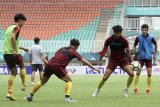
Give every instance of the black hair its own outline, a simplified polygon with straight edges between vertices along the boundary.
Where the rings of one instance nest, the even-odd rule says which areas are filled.
[[[120,25],[116,25],[112,27],[113,32],[122,32],[123,29],[122,28]]]
[[[24,14],[20,13],[16,14],[14,17],[14,21],[17,22],[18,22],[19,19],[26,21],[27,20]]]
[[[79,46],[80,44],[79,40],[75,39],[71,39],[70,41],[70,45],[73,46]]]
[[[141,27],[141,28],[145,28],[149,29],[149,26],[147,24],[143,24]]]
[[[35,44],[38,44],[40,40],[40,38],[36,37],[34,39]]]

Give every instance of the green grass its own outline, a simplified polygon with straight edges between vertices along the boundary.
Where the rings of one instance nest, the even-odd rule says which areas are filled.
[[[16,101],[9,101],[9,100],[4,97],[6,97],[7,87],[7,80],[9,76],[7,75],[0,75],[0,103],[0,107],[49,107],[159,107],[160,101],[160,77],[158,76],[153,76],[153,80],[152,87],[150,95],[147,96],[145,93],[146,83],[146,76],[141,76],[139,84],[139,94],[134,96],[133,91],[133,83],[129,90],[129,96],[128,98],[124,98],[122,91],[126,83],[127,77],[128,76],[111,76],[102,89],[98,97],[94,98],[90,96],[96,88],[101,77],[101,75],[95,76],[97,75],[77,75],[71,76],[73,81],[73,87],[71,95],[73,99],[81,100],[77,103],[65,103],[63,102],[64,98],[64,87],[65,83],[54,76],[51,77],[47,84],[40,89],[35,95],[33,101],[34,102],[29,102],[23,99],[31,91],[30,82],[30,75],[27,76],[27,89],[24,93],[20,90],[21,84],[19,74],[16,78],[13,88],[14,94],[16,98]],[[38,75],[35,80],[38,81]]]

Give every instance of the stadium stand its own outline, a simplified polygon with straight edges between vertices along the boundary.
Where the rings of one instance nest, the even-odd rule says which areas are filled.
[[[13,17],[17,12],[24,13],[27,17],[27,21],[22,29],[21,34],[20,32],[21,38],[19,39],[23,40],[20,44],[25,47],[29,48],[33,43],[32,44],[32,39],[36,36],[40,37],[42,39],[41,44],[44,48],[45,53],[46,52],[50,52],[52,54],[60,47],[66,45],[71,38],[76,38],[80,40],[81,41],[81,45],[79,49],[80,53],[81,53],[88,58],[89,58],[89,54],[87,54],[91,52],[90,56],[94,56],[96,55],[91,55],[92,54],[93,46],[93,41],[98,39],[97,38],[97,32],[102,29],[100,27],[101,25],[105,29],[103,32],[107,31],[106,30],[107,22],[104,27],[103,19],[104,20],[108,19],[106,20],[108,20],[113,17],[114,12],[115,8],[118,4],[123,4],[124,0],[69,0],[26,0],[1,0],[0,3],[0,13],[2,17],[1,16],[1,21],[0,26],[1,24],[0,35],[1,35],[0,40],[3,40],[4,33],[6,28],[11,24],[13,23]],[[58,41],[60,42],[57,43],[61,45],[56,45],[57,40]],[[22,54],[28,56],[23,51]],[[103,13],[105,13],[106,16],[104,17]],[[105,36],[105,34],[102,39],[103,41]],[[103,12],[102,11],[105,9],[107,9]],[[92,58],[90,59],[96,59],[94,58],[90,57]]]

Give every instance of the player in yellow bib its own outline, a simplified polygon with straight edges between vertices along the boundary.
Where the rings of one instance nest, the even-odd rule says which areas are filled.
[[[7,65],[11,72],[11,75],[8,80],[8,87],[7,98],[11,100],[16,100],[14,96],[13,97],[12,87],[14,80],[17,74],[16,64],[17,65],[20,67],[20,76],[22,81],[22,85],[21,90],[24,91],[25,91],[26,87],[26,71],[24,65],[24,63],[22,57],[19,53],[19,49],[21,49],[28,52],[28,49],[21,47],[19,47],[19,35],[21,28],[26,20],[26,18],[23,14],[19,13],[20,14],[16,14],[14,18],[15,24],[8,27],[5,33],[4,38],[4,59],[7,64]]]

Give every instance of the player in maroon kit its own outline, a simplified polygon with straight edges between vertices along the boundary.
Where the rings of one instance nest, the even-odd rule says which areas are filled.
[[[67,74],[66,67],[73,58],[77,58],[80,61],[87,65],[93,69],[98,72],[100,72],[100,70],[94,67],[93,66],[93,65],[83,58],[82,57],[76,50],[78,49],[79,45],[80,45],[79,40],[75,39],[73,39],[70,41],[70,45],[69,47],[65,47],[61,48],[56,52],[54,57],[51,58],[51,59],[45,67],[44,70],[43,78],[36,84],[35,85],[32,90],[28,97],[27,98],[28,101],[32,101],[33,95],[37,92],[39,88],[45,84],[49,79],[52,74],[54,74],[60,79],[66,82],[65,89],[65,97],[64,101],[67,102],[77,102],[76,100],[72,100],[70,97],[70,94],[72,86],[72,81],[71,77]]]
[[[128,41],[123,37],[121,33],[122,31],[122,27],[119,25],[115,25],[117,26],[113,26],[113,29],[112,27],[114,33],[113,35],[107,38],[105,42],[104,47],[101,54],[100,55],[100,60],[99,64],[101,65],[102,63],[102,59],[104,55],[103,50],[104,50],[110,46],[111,53],[109,62],[104,75],[98,86],[98,87],[91,96],[95,97],[99,94],[100,90],[104,84],[105,82],[110,76],[117,66],[120,66],[122,70],[123,69],[129,76],[129,78],[128,78],[126,87],[123,90],[125,98],[126,97],[128,97],[128,89],[132,82],[133,81],[134,73],[131,68],[126,56],[128,55],[129,56],[131,61],[133,61],[133,60],[129,47]]]

